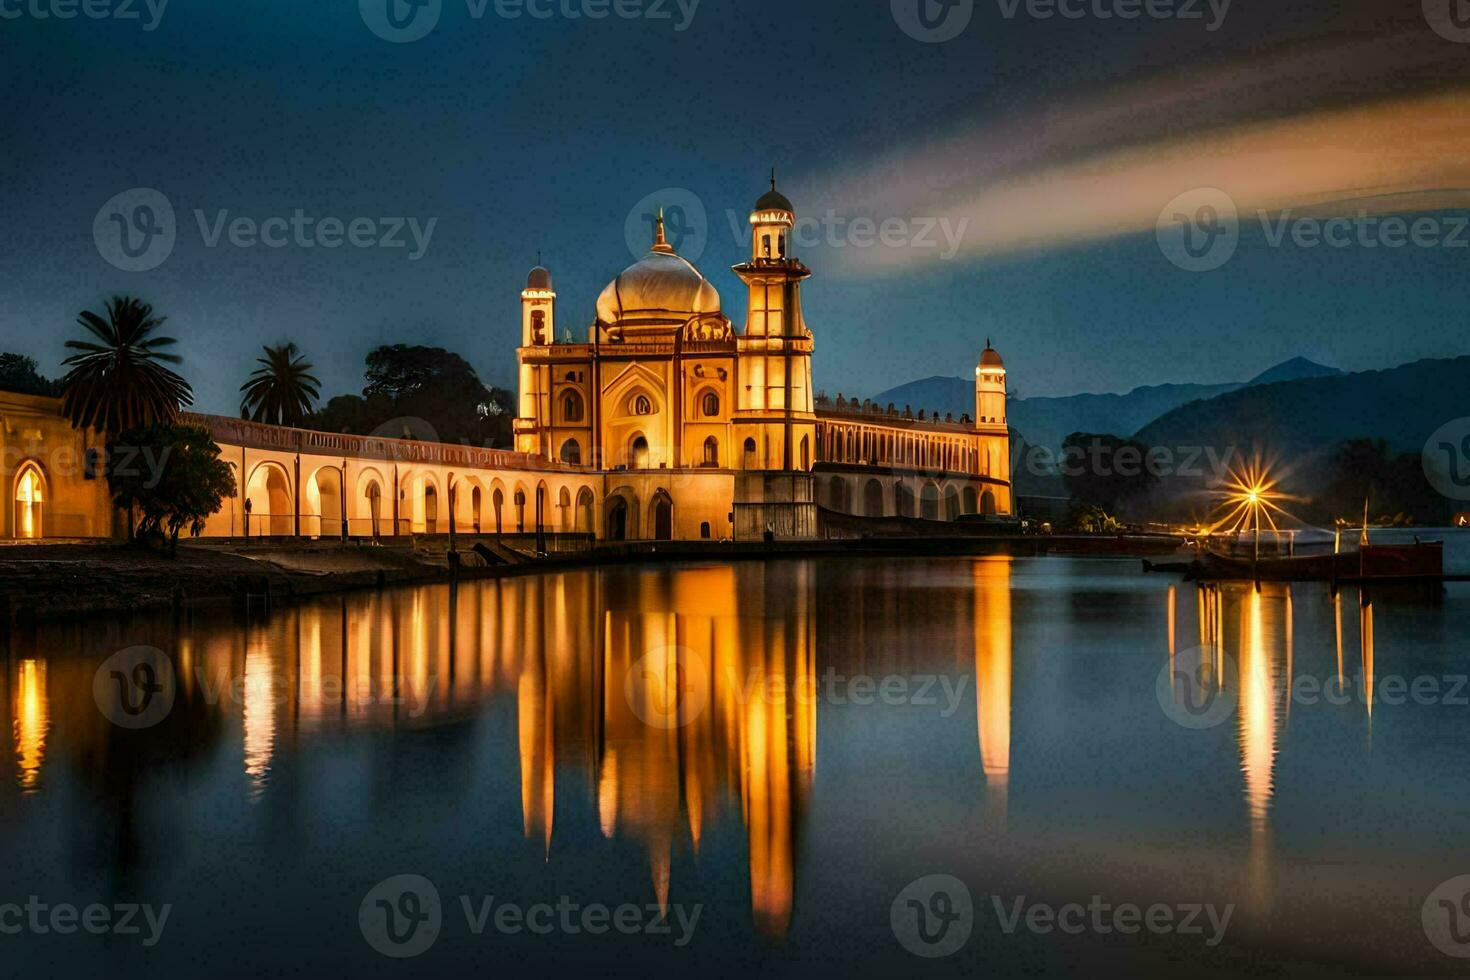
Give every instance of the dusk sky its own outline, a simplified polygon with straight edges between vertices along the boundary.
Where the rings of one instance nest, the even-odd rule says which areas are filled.
[[[720,289],[726,313],[742,327],[745,296],[730,269],[748,250],[735,233],[775,167],[801,218],[901,220],[895,240],[929,233],[937,245],[857,245],[863,236],[844,223],[795,249],[816,273],[804,292],[820,389],[862,395],[933,374],[966,374],[991,336],[1022,396],[1120,390],[1164,381],[1238,381],[1297,354],[1353,371],[1470,352],[1462,311],[1470,232],[1456,230],[1470,182],[1470,97],[1449,82],[1470,79],[1470,47],[1433,30],[1418,0],[1309,0],[1199,5],[1200,19],[1037,19],[992,0],[976,3],[967,29],[943,44],[911,38],[886,0],[839,4],[764,0],[659,1],[668,19],[566,18],[505,17],[451,0],[426,38],[393,44],[372,33],[357,2],[171,0],[162,11],[136,0],[137,19],[36,17],[54,0],[0,0],[0,156],[6,247],[0,251],[0,348],[31,354],[56,376],[78,312],[118,292],[139,295],[169,317],[201,410],[232,415],[261,344],[294,339],[316,365],[326,395],[359,391],[364,354],[381,343],[427,343],[462,352],[489,382],[513,388],[521,286],[539,251],[556,278],[559,328],[584,341],[599,290],[633,259],[624,231],[648,196],[686,212],[676,243]],[[1437,218],[1443,243],[1396,247],[1272,245],[1255,208],[1358,209],[1380,215],[1405,208]],[[1165,257],[1154,223],[1172,197],[1198,187],[1224,187],[1243,213],[1238,252],[1218,269],[1187,272]],[[93,226],[108,199],[136,187],[159,190],[176,212],[176,245],[156,269],[124,272],[103,258]],[[402,248],[273,246],[207,242],[220,220],[289,218],[299,209],[311,220],[373,218],[377,237],[403,218]],[[706,210],[703,227],[688,227],[690,195]]]

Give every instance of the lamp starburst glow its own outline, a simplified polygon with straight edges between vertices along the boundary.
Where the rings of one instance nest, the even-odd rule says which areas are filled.
[[[1242,470],[1232,470],[1220,492],[1223,502],[1224,515],[1211,529],[1212,534],[1223,530],[1236,534],[1244,530],[1253,530],[1255,535],[1255,551],[1258,558],[1260,539],[1263,523],[1274,533],[1280,531],[1275,517],[1288,517],[1287,512],[1278,504],[1287,497],[1276,489],[1278,482],[1271,474],[1269,468],[1258,460]]]

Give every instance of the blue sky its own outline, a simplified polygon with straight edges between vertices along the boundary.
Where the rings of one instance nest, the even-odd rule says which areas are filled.
[[[120,291],[138,294],[168,315],[203,410],[230,413],[261,344],[294,339],[316,364],[327,394],[360,389],[363,355],[382,342],[434,343],[463,353],[491,383],[513,384],[519,289],[539,250],[557,278],[560,326],[584,339],[599,289],[631,260],[624,229],[634,204],[663,188],[691,191],[709,215],[700,267],[721,291],[726,312],[741,325],[745,300],[729,266],[745,257],[726,220],[749,210],[773,164],[802,215],[851,211],[840,176],[910,146],[1003,123],[1014,132],[1045,131],[1051,109],[1149,77],[1184,78],[1197,67],[1241,65],[1280,52],[1423,29],[1425,48],[1456,59],[1467,51],[1426,31],[1417,11],[1387,19],[1374,4],[1301,3],[1232,11],[1217,32],[1179,21],[1007,20],[996,3],[977,3],[969,30],[946,44],[921,43],[900,31],[888,4],[702,0],[684,31],[672,0],[669,20],[470,15],[464,0],[446,0],[435,30],[416,43],[388,44],[368,30],[356,2],[170,0],[153,28],[142,0],[139,20],[34,17],[53,0],[0,0],[0,49],[0,161],[6,246],[0,253],[0,347],[30,354],[56,374],[77,313]],[[859,270],[828,244],[801,252],[816,274],[804,293],[821,388],[864,395],[929,374],[967,374],[987,336],[995,338],[1023,395],[1118,390],[1153,382],[1241,380],[1298,353],[1352,370],[1467,352],[1458,292],[1469,248],[1272,249],[1248,222],[1233,261],[1204,276],[1166,262],[1151,232],[983,255],[929,256],[894,273]],[[435,221],[422,258],[410,249],[208,244],[195,219],[261,222],[299,210],[312,219]],[[112,196],[134,187],[157,188],[175,210],[178,238],[166,261],[149,271],[126,272],[105,261],[93,237],[94,217]],[[1324,64],[1318,86],[1276,93],[1262,113],[1287,114],[1376,97],[1375,84],[1430,91],[1452,84],[1440,63],[1407,71],[1369,65],[1357,83]],[[1169,122],[1171,139],[1191,139],[1189,119]]]

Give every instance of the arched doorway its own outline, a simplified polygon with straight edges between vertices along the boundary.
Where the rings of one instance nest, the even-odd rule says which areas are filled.
[[[865,486],[864,495],[864,514],[869,517],[884,517],[884,497],[882,483],[876,479],[870,479]]]
[[[672,540],[673,536],[672,511],[672,501],[667,492],[659,490],[655,496],[652,505],[653,536],[655,540],[666,541]]]
[[[294,515],[290,482],[284,468],[274,463],[263,463],[256,467],[251,477],[246,497],[248,508],[249,532],[251,536],[268,536],[285,537],[294,534]]]
[[[424,491],[424,528],[426,534],[438,534],[439,506],[437,488],[433,486],[427,486]]]
[[[504,494],[501,489],[497,488],[493,491],[492,500],[494,514],[495,532],[498,537],[503,531],[503,512]]]
[[[800,445],[800,463],[799,468],[803,471],[809,471],[811,467],[810,440],[809,437],[804,435],[801,440]]]
[[[981,498],[981,506],[980,513],[986,515],[995,515],[997,512],[997,505],[995,496],[992,490],[987,489],[983,494]]]
[[[568,488],[561,487],[558,494],[558,516],[555,523],[558,531],[564,532],[573,530],[575,516],[572,509],[572,498]]]
[[[515,492],[513,500],[516,513],[516,529],[517,533],[524,533],[525,529],[525,510],[527,501],[524,490],[518,488]]]
[[[482,490],[478,485],[473,488],[471,496],[471,515],[474,534],[482,533],[483,507],[483,495]]]
[[[321,539],[340,539],[344,533],[343,497],[340,472],[334,467],[324,467],[316,472],[312,479],[312,485],[315,489],[315,498],[317,523],[316,532]],[[309,492],[307,501],[311,502],[311,496]]]
[[[46,491],[44,478],[38,467],[29,463],[22,469],[15,486],[14,502],[15,510],[14,537],[21,539],[38,539],[44,537],[44,506]]]
[[[376,481],[372,481],[366,486],[365,494],[371,527],[370,532],[373,538],[379,538],[381,533],[382,503],[382,489]]]
[[[608,507],[606,526],[606,536],[608,540],[621,541],[628,540],[628,509],[627,502],[619,495],[613,498]]]
[[[939,489],[934,483],[926,483],[921,490],[921,517],[926,520],[939,520]]]
[[[594,511],[595,501],[593,493],[590,489],[584,487],[578,492],[577,503],[576,532],[585,534],[594,532]]]
[[[581,452],[580,445],[576,439],[569,439],[561,446],[560,457],[561,461],[568,464],[580,465],[581,461]]]
[[[645,469],[648,465],[649,445],[647,439],[641,434],[633,438],[630,445],[629,458],[629,465],[631,469],[638,470]]]
[[[978,512],[977,498],[976,489],[972,486],[965,486],[963,493],[963,512],[966,514],[974,514]]]
[[[535,492],[535,506],[534,511],[535,531],[538,535],[544,533],[546,521],[547,493],[547,487],[544,482],[537,485]]]
[[[757,461],[757,445],[754,438],[749,437],[744,440],[743,447],[744,458],[742,467],[748,470],[756,468]]]

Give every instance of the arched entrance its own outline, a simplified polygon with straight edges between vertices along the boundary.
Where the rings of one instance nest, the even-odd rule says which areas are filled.
[[[498,486],[493,492],[492,497],[492,503],[494,515],[495,534],[498,536],[503,533],[503,515],[504,493]]]
[[[982,494],[980,505],[980,513],[986,515],[995,515],[997,512],[997,504],[994,492],[988,489]]]
[[[646,469],[648,465],[649,447],[647,439],[641,433],[630,442],[629,465],[631,469],[637,470]]]
[[[966,514],[975,514],[978,512],[977,495],[974,486],[965,486],[963,493],[963,512]]]
[[[427,486],[424,491],[424,533],[429,534],[438,534],[439,506],[437,488],[433,486]]]
[[[926,483],[921,490],[921,504],[922,508],[921,515],[924,520],[939,520],[939,490],[936,484]]]
[[[342,537],[344,530],[343,492],[340,472],[334,467],[324,467],[314,474],[308,486],[308,505],[314,505],[316,522],[315,534],[322,539],[334,539]],[[310,532],[309,526],[303,530]]]
[[[660,489],[656,494],[652,503],[652,514],[653,534],[654,540],[667,541],[672,540],[673,536],[672,509],[672,500],[666,491]]]
[[[15,486],[14,501],[15,512],[14,537],[21,539],[38,539],[44,537],[44,505],[46,494],[44,477],[36,465],[28,464],[21,471]]]
[[[483,493],[481,488],[477,485],[472,488],[471,501],[471,515],[474,534],[480,534],[482,530],[483,510]]]
[[[381,534],[382,506],[382,487],[374,480],[367,485],[365,492],[370,523],[370,532],[373,538],[378,538]]]
[[[606,523],[606,536],[608,540],[621,541],[628,540],[628,509],[627,502],[621,497],[614,497],[609,504]]]
[[[584,487],[578,492],[577,504],[576,531],[580,533],[594,533],[594,511],[595,501],[593,493],[590,489]]]
[[[915,517],[914,497],[908,486],[901,482],[895,485],[895,505],[897,515],[903,517]]]
[[[870,479],[865,486],[864,495],[864,514],[869,517],[884,517],[884,497],[882,483],[876,479]]]
[[[285,470],[277,463],[262,463],[256,467],[249,482],[246,501],[248,505],[249,535],[254,536],[268,536],[283,537],[294,535],[294,515],[290,482]]]

